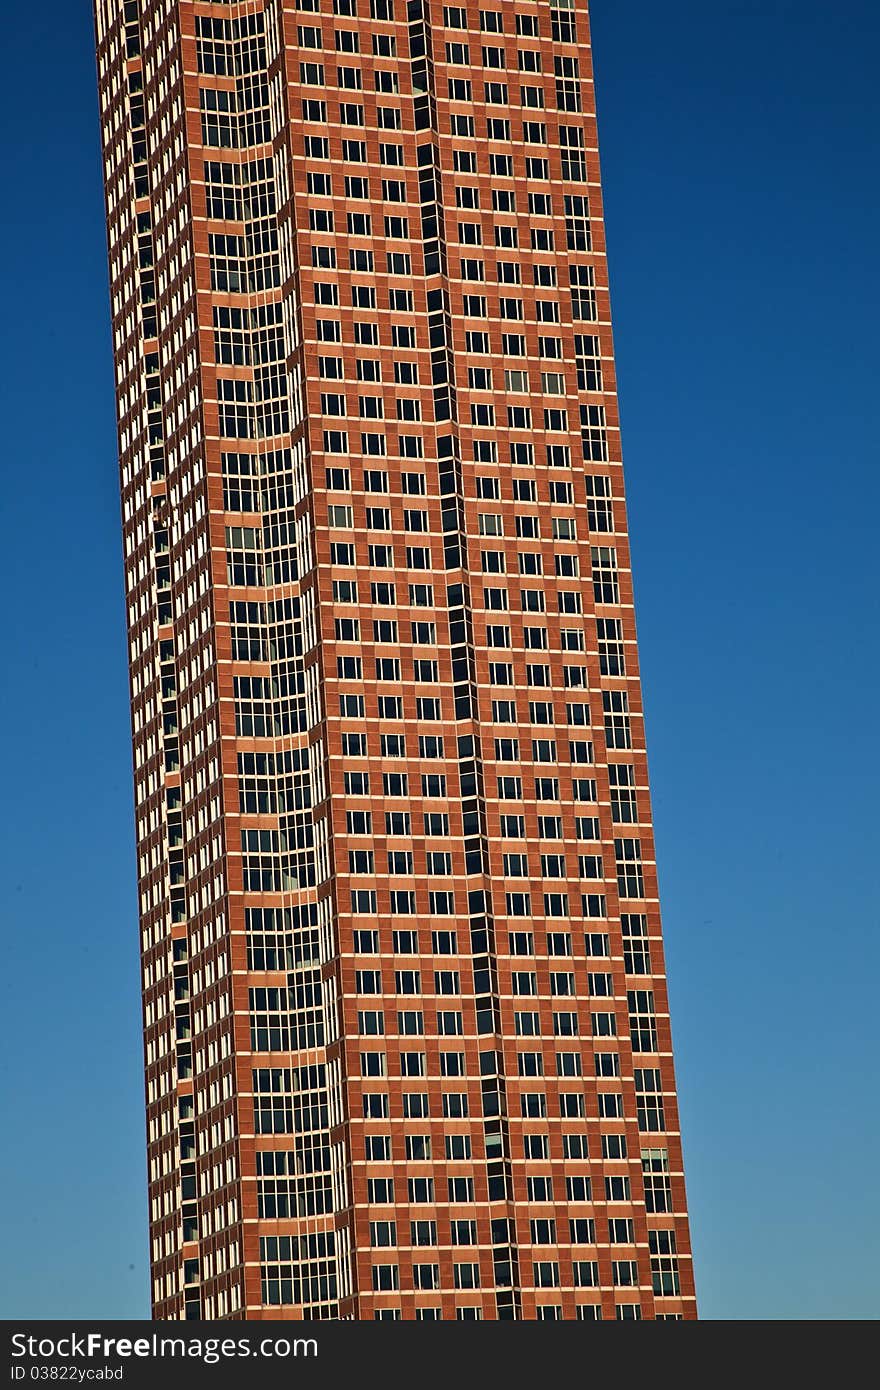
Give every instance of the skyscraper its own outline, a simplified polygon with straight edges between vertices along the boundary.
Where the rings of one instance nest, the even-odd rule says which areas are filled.
[[[474,0],[463,6],[410,0],[97,0],[96,15],[118,409],[131,683],[143,981],[153,1308],[156,1318],[628,1319],[696,1316],[660,928],[618,426],[586,0]]]

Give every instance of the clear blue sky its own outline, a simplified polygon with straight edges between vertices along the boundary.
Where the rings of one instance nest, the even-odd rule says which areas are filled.
[[[878,246],[876,59],[880,6],[868,0],[593,0],[593,25],[629,500],[678,1069],[701,1312],[711,1318],[873,1318],[878,1315],[877,892],[877,708]],[[5,285],[2,384],[6,419],[2,589],[7,596],[2,693],[4,799],[0,899],[6,941],[2,982],[5,1112],[0,1160],[4,1262],[0,1308],[5,1317],[146,1317],[148,1281],[136,908],[122,582],[106,274],[91,22],[85,0],[9,6],[1,102],[7,203],[0,227]]]

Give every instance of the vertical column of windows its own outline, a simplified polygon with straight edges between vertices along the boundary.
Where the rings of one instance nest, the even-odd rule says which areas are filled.
[[[438,144],[438,123],[430,5],[419,0],[411,0],[407,7],[416,130],[432,131],[431,142],[418,143],[419,191],[428,293],[429,329],[436,420],[450,420],[452,432],[438,436],[437,449],[446,570],[460,570],[460,580],[451,575],[446,591],[449,625],[465,866],[468,882],[469,943],[473,960],[474,993],[479,1052],[483,1140],[485,1148],[496,1316],[505,1321],[520,1314],[518,1262],[514,1221],[507,1204],[512,1197],[505,1069],[500,1041],[501,1027],[480,734],[463,486],[452,339],[444,206],[445,201]]]
[[[123,501],[127,550],[132,543],[147,551],[152,595],[149,639],[130,613],[139,839],[148,827],[160,827],[161,849],[150,851],[151,879],[162,869],[161,909],[150,884],[142,892],[148,1119],[155,1304],[173,1315],[199,1316],[199,1232],[195,1186],[195,1140],[191,1121],[192,1025],[186,930],[187,875],[181,803],[177,656],[175,650],[170,523],[166,483],[166,402],[162,378],[153,209],[143,35],[139,0],[127,0],[119,7],[100,6],[97,15],[100,44],[115,64],[114,83],[125,104],[129,148],[126,160],[127,187],[123,193],[113,182],[113,151],[105,133],[110,245],[129,239],[127,274],[137,297],[137,349],[129,361],[138,384],[121,400]],[[122,413],[126,400],[133,401],[140,422],[129,428]]]
[[[618,512],[616,433],[606,412],[610,359],[600,225],[596,221],[592,125],[568,114],[592,110],[582,85],[590,63],[574,4],[553,4],[548,15],[525,3],[480,11],[478,43],[473,14],[445,6],[446,64],[438,73],[438,88],[449,86],[439,119],[452,141],[440,143],[444,179],[453,182],[461,256],[458,275],[452,273],[453,331],[469,356],[455,373],[474,436],[466,433],[464,472],[469,530],[480,535],[486,616],[474,622],[478,658],[488,666],[493,722],[507,724],[495,740],[500,807],[487,787],[490,852],[499,828],[506,842],[492,867],[507,878],[508,916],[611,918],[608,932],[585,932],[587,954],[638,961],[638,953],[622,950],[614,911],[646,899],[650,849],[636,800],[635,771],[616,759],[629,757],[627,691],[601,677],[631,677],[625,537]],[[577,1118],[569,1103],[598,1105],[603,1163],[626,1155],[621,1119],[635,1117],[634,1083],[618,1050],[617,1034],[644,1047],[663,1037],[653,991],[623,989],[614,972],[608,1005],[597,995],[590,1018],[598,1085],[587,1082],[581,1097],[563,1077],[578,1075],[578,1054],[558,1043],[519,1053],[521,1075],[556,1070],[561,1117]],[[587,996],[581,953],[567,921],[547,921],[546,941],[510,922],[510,953],[565,954],[572,969],[560,971],[551,958],[549,1009],[516,1001],[509,1016],[502,986],[502,1017],[517,1036],[573,1037],[586,1023],[561,995]],[[523,1129],[529,1199],[559,1201],[556,1175],[535,1165],[544,1140],[533,1124]],[[539,1315],[559,1315],[542,1290],[568,1283],[567,1262],[535,1253],[533,1289]],[[564,1156],[597,1161],[599,1151],[570,1125],[561,1126]],[[525,1116],[553,1103],[553,1083],[520,1092]],[[596,608],[594,639],[582,578],[585,521]],[[572,1165],[564,1183],[569,1202],[589,1199],[589,1179]],[[604,715],[598,740],[590,736],[589,684],[600,687]],[[579,894],[568,882],[572,860],[560,851],[562,835],[578,840]],[[486,135],[490,181],[467,142]],[[573,1266],[576,1286],[587,1289],[592,1263],[578,1257]],[[616,836],[605,841],[606,770]],[[532,984],[532,974],[513,962],[514,989]],[[530,801],[532,787],[537,807],[515,815],[510,801]],[[624,1074],[624,1097],[600,1079]],[[535,871],[540,841],[540,893],[525,880]],[[517,697],[519,684],[528,691],[528,725]],[[558,734],[562,687],[568,737]],[[498,458],[509,439],[510,472]],[[502,537],[513,521],[515,549]],[[546,985],[535,971],[538,1004]],[[640,1234],[639,1262],[649,1252]],[[601,1285],[612,1285],[611,1274],[603,1268]],[[524,193],[530,218],[522,220]]]
[[[224,497],[227,510],[244,514],[227,528],[227,579],[233,587],[230,605],[242,875],[249,968],[258,975],[247,994],[252,1052],[314,1060],[292,1069],[323,1099],[306,1109],[293,1105],[291,1150],[268,1150],[258,1138],[256,1154],[259,1215],[281,1215],[297,1224],[298,1234],[258,1238],[261,1279],[248,1298],[272,1305],[297,1302],[313,1317],[336,1317],[339,1259],[333,1228],[334,1169],[329,1133],[312,1133],[316,1117],[329,1129],[326,1050],[337,1034],[335,996],[325,977],[334,950],[326,894],[330,870],[321,739],[316,739],[321,713],[311,572],[314,561],[306,499],[306,446],[297,383],[299,371],[295,291],[284,283],[283,219],[289,215],[285,147],[269,146],[286,124],[284,105],[273,100],[270,49],[279,50],[280,9],[272,5],[229,18],[219,36],[217,22],[204,25],[198,60],[203,71],[220,70],[234,85],[236,163],[205,166],[209,216],[240,222],[240,229],[209,228],[211,284],[215,291],[242,299],[213,306]],[[285,1206],[271,1210],[280,1175],[284,1180]],[[320,1244],[333,1275],[311,1258]],[[300,1133],[304,1114],[311,1128]]]

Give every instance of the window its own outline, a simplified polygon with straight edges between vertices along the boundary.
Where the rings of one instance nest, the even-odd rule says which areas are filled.
[[[433,1246],[437,1244],[437,1223],[432,1220],[419,1220],[410,1222],[410,1243],[415,1247]]]
[[[626,1136],[621,1134],[607,1134],[601,1136],[602,1159],[625,1159],[627,1155],[627,1147]]]
[[[584,150],[584,132],[581,127],[560,125],[559,132],[561,155],[561,170],[563,179],[572,182],[584,182],[587,177],[587,168]]]
[[[600,603],[618,603],[620,599],[616,549],[605,547],[592,547],[591,552],[592,577],[595,602]]]
[[[238,143],[238,121],[236,113],[236,100],[234,92],[212,89],[200,89],[199,95],[200,99],[202,130],[202,143],[207,146],[226,148],[234,148]]]
[[[637,990],[627,992],[627,1001],[629,1012],[631,1042],[634,1052],[656,1052],[658,1047],[657,1028],[653,991]]]
[[[579,1053],[564,1052],[556,1053],[556,1066],[557,1076],[564,1077],[581,1075],[581,1057]]]
[[[549,1155],[549,1138],[545,1135],[525,1135],[523,1140],[524,1150],[524,1156],[528,1159],[547,1159]]]
[[[369,1161],[389,1161],[391,1156],[390,1138],[386,1135],[367,1135],[365,1139],[365,1158]]]
[[[605,735],[608,748],[629,750],[632,746],[632,738],[629,714],[628,696],[625,691],[605,691],[602,695]]]
[[[529,932],[511,932],[508,936],[510,955],[535,955],[534,938],[533,933]]]
[[[680,1292],[679,1267],[676,1252],[676,1236],[674,1230],[669,1229],[649,1230],[649,1246],[653,1291],[655,1295],[663,1297],[678,1296]]]
[[[571,1202],[590,1202],[592,1198],[591,1179],[584,1175],[573,1175],[566,1178],[566,1192],[567,1200]]]
[[[666,1149],[650,1149],[641,1151],[641,1157],[646,1203],[646,1212],[651,1213],[664,1213],[672,1210],[671,1184],[668,1174],[668,1155]]]
[[[397,1246],[397,1236],[396,1223],[392,1221],[370,1222],[370,1245],[374,1248]]]
[[[468,1160],[472,1157],[470,1135],[446,1135],[445,1140],[445,1155],[448,1161],[459,1161]]]
[[[615,1287],[638,1287],[639,1281],[637,1261],[612,1261],[612,1276]]]
[[[531,915],[531,903],[530,894],[526,893],[506,893],[506,912],[508,916],[514,916],[527,917]]]
[[[573,1261],[574,1284],[576,1288],[594,1288],[599,1286],[599,1270],[597,1261]],[[589,1310],[578,1309],[579,1315]]]
[[[662,1092],[662,1080],[660,1070],[654,1069],[635,1068],[635,1083],[638,1125],[641,1132],[659,1132],[665,1130],[665,1117]]]
[[[406,1159],[413,1161],[431,1160],[431,1140],[429,1135],[410,1135],[405,1136]]]
[[[614,845],[619,896],[626,898],[643,898],[645,894],[641,847],[641,842],[636,839],[615,839]]]

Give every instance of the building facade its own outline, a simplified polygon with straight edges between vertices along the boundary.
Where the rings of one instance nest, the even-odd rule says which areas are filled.
[[[143,983],[153,1309],[155,1318],[651,1319],[696,1317],[656,881],[617,412],[586,0],[232,0],[96,0],[96,21],[116,374],[130,660]]]

